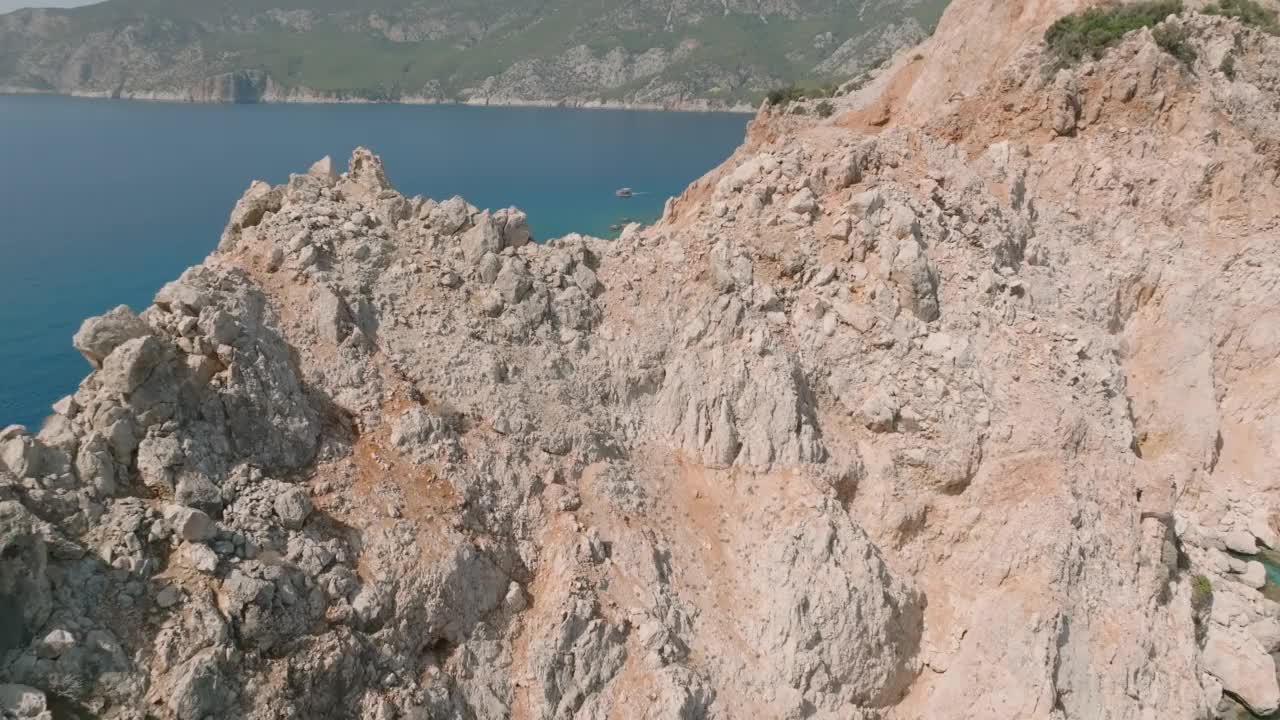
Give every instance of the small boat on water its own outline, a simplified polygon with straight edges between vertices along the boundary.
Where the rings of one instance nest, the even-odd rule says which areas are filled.
[[[634,195],[634,191],[628,187],[618,189],[615,193],[615,195],[620,198],[629,198]]]

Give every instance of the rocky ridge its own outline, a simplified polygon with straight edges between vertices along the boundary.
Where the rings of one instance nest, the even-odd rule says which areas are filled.
[[[96,717],[627,718],[1207,718],[1276,711],[1280,612],[1262,562],[1277,542],[1277,248],[1280,38],[1193,10],[1168,19],[1198,52],[1187,66],[1139,30],[1098,60],[1048,75],[1038,31],[1076,3],[1020,3],[1012,14],[980,0],[959,0],[932,41],[901,57],[824,121],[780,109],[760,115],[736,156],[670,203],[662,221],[612,242],[575,236],[533,243],[523,213],[401,196],[372,152],[358,150],[341,176],[327,159],[280,187],[256,182],[235,207],[217,252],[162,290],[140,315],[122,307],[85,323],[74,339],[92,372],[36,434],[15,426],[0,432],[0,648],[0,706],[28,718],[68,705]],[[954,63],[1004,22],[1024,35],[984,54],[999,59],[983,81],[953,79]]]

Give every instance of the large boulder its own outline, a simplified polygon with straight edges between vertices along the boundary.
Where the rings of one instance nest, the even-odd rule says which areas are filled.
[[[235,701],[236,691],[225,671],[218,652],[214,650],[206,650],[188,661],[181,669],[168,695],[168,708],[178,720],[201,720],[208,717],[224,717]]]
[[[6,468],[18,478],[37,477],[44,473],[47,451],[39,439],[31,435],[22,426],[12,426],[0,432],[0,468]]]
[[[151,333],[149,326],[134,314],[128,306],[121,305],[103,315],[85,320],[73,339],[73,344],[94,368],[101,368],[105,359],[118,347],[127,341],[142,337]]]
[[[275,514],[286,527],[294,530],[301,529],[312,512],[313,507],[310,498],[304,489],[297,487],[291,487],[278,495],[274,502]]]
[[[127,396],[144,383],[155,369],[165,358],[164,347],[160,341],[151,335],[127,341],[114,350],[104,361],[100,377],[103,388],[108,391]]]
[[[1275,662],[1254,638],[1244,633],[1215,624],[1210,627],[1203,653],[1203,663],[1206,671],[1220,680],[1225,690],[1235,696],[1256,715],[1266,716],[1280,709],[1280,686],[1277,682]]]
[[[493,215],[495,222],[501,229],[503,240],[505,246],[518,248],[527,244],[533,239],[527,220],[527,214],[513,207],[497,211]]]
[[[462,249],[468,261],[477,262],[487,253],[499,253],[505,246],[505,241],[502,230],[489,213],[485,212],[475,218],[475,225],[462,236]]]
[[[0,685],[0,718],[19,720],[52,720],[53,716],[48,710],[46,698],[43,692],[37,689],[23,685],[13,684]]]

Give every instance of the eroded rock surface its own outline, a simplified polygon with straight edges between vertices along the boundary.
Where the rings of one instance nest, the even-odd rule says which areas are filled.
[[[1271,653],[1280,650],[1280,613],[1263,565],[1276,541],[1280,319],[1275,232],[1279,40],[1225,19],[1178,16],[1200,58],[1187,68],[1138,31],[1100,59],[1050,77],[1034,31],[986,80],[926,105],[941,72],[926,54],[985,32],[978,3],[959,2],[919,58],[904,56],[862,93],[840,98],[829,121],[764,112],[733,159],[669,204],[664,220],[611,241],[575,236],[533,243],[524,213],[401,196],[374,154],[358,149],[343,175],[323,161],[278,188],[256,183],[235,208],[217,252],[166,287],[140,315],[121,308],[86,323],[75,338],[91,373],[36,434],[17,426],[0,431],[0,673],[0,700],[35,718],[56,702],[102,718],[1080,718],[1188,718],[1230,713],[1236,700],[1263,714],[1280,703]],[[1018,17],[1040,29],[1072,2]],[[1216,70],[1226,53],[1236,58],[1233,79]]]

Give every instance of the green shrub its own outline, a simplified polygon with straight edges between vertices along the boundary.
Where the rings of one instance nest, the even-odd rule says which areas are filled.
[[[1204,575],[1196,575],[1192,581],[1192,595],[1193,603],[1200,605],[1207,603],[1212,598],[1213,592],[1212,584],[1209,578]]]
[[[807,99],[816,99],[834,97],[839,93],[840,87],[835,83],[825,83],[818,86],[809,88],[792,85],[770,91],[766,96],[767,103],[771,106],[785,105],[794,102]]]
[[[767,94],[766,99],[769,106],[776,106],[789,103],[803,98],[803,90],[793,85],[786,87],[772,90]]]
[[[1185,28],[1164,25],[1156,28],[1153,32],[1153,37],[1157,45],[1184,64],[1191,65],[1197,57],[1197,53],[1194,47],[1189,43],[1189,34]]]
[[[817,115],[821,118],[829,118],[834,112],[834,106],[828,101],[824,100],[818,104],[815,109]]]
[[[1109,48],[1131,31],[1158,24],[1170,15],[1180,13],[1184,10],[1182,0],[1150,0],[1131,4],[1090,8],[1084,12],[1066,16],[1058,20],[1046,31],[1045,40],[1055,68],[1069,67],[1087,58],[1098,59]]]
[[[1253,0],[1219,0],[1208,5],[1201,11],[1206,14],[1222,16],[1236,19],[1247,25],[1255,27],[1274,35],[1280,35],[1280,21],[1278,21],[1276,12],[1263,7]]]

